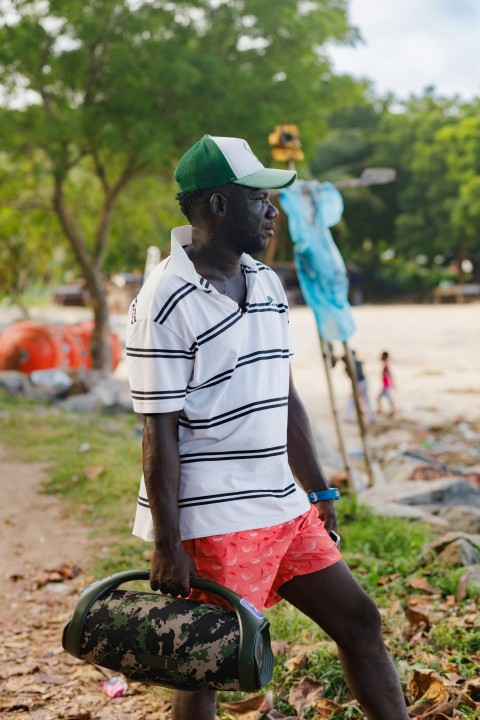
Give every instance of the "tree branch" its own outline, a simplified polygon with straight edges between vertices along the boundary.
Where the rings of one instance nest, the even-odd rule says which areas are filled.
[[[113,187],[112,187],[105,194],[105,198],[100,217],[95,234],[95,240],[93,256],[96,262],[101,266],[105,255],[108,238],[108,232],[112,218],[113,211],[116,200],[121,191],[126,187],[139,171],[140,165],[132,162],[127,164],[123,172]]]
[[[91,152],[95,167],[97,176],[98,176],[104,192],[107,197],[110,194],[111,190],[110,186],[107,180],[105,166],[101,162],[98,155],[97,151],[93,148],[89,151]]]
[[[60,221],[62,227],[74,250],[76,256],[81,266],[88,284],[93,274],[92,259],[87,250],[86,244],[81,231],[76,225],[66,205],[63,186],[63,178],[59,173],[55,173],[54,180],[53,207]]]

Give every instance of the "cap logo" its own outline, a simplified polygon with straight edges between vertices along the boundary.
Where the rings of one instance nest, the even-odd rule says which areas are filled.
[[[258,159],[253,152],[246,141],[244,141],[243,144],[244,149],[248,151],[257,161]]]

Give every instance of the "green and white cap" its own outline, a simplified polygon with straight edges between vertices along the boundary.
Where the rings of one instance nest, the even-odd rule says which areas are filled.
[[[182,193],[201,190],[229,183],[234,183],[258,189],[280,188],[290,186],[296,180],[296,172],[292,170],[265,168],[254,154],[245,140],[240,138],[211,136],[205,135],[182,156],[175,171],[175,177]]]

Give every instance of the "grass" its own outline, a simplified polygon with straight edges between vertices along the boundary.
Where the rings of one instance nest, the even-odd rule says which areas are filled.
[[[45,406],[0,392],[0,438],[7,459],[51,462],[49,477],[43,491],[61,496],[70,512],[90,528],[95,559],[91,572],[95,578],[130,568],[147,568],[149,545],[130,536],[141,469],[141,422],[135,415],[74,414],[52,406]],[[359,581],[382,610],[387,645],[397,660],[401,679],[406,686],[411,667],[432,667],[438,671],[456,672],[468,679],[478,674],[478,648],[480,644],[480,626],[464,621],[477,605],[472,592],[458,603],[454,598],[463,569],[446,568],[426,560],[421,549],[433,535],[429,527],[399,519],[374,516],[358,502],[355,495],[345,493],[337,508],[344,557]],[[323,683],[325,697],[348,699],[348,694],[335,646],[317,626],[285,602],[265,612],[271,624],[271,638],[285,643],[285,655],[278,657],[272,684],[276,709],[288,715],[293,712],[287,701],[289,688],[304,675],[310,675]],[[403,611],[412,602],[426,602],[424,593],[415,588],[414,579],[425,579],[431,588],[427,603],[431,626],[422,639],[421,649],[411,645],[404,632],[406,623]],[[292,669],[283,661],[301,652],[302,646],[313,646],[304,664]],[[364,716],[352,705],[341,717],[359,718]]]

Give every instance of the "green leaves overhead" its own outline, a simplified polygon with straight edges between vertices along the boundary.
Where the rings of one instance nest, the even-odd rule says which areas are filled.
[[[31,2],[12,0],[11,5],[19,15],[0,29],[0,61],[3,79],[14,77],[9,89],[21,82],[34,92],[42,105],[41,122],[30,122],[29,128],[45,146],[52,160],[58,165],[61,146],[65,165],[90,152],[101,153],[104,160],[122,156],[137,167],[152,166],[167,173],[186,145],[202,133],[246,135],[263,148],[270,127],[283,121],[305,122],[306,128],[321,125],[327,107],[342,100],[335,96],[335,80],[320,47],[328,40],[352,41],[355,36],[346,23],[346,0],[320,0],[305,2],[286,0],[276,3],[260,3],[247,0],[182,2],[91,0],[81,4],[58,0]]]

